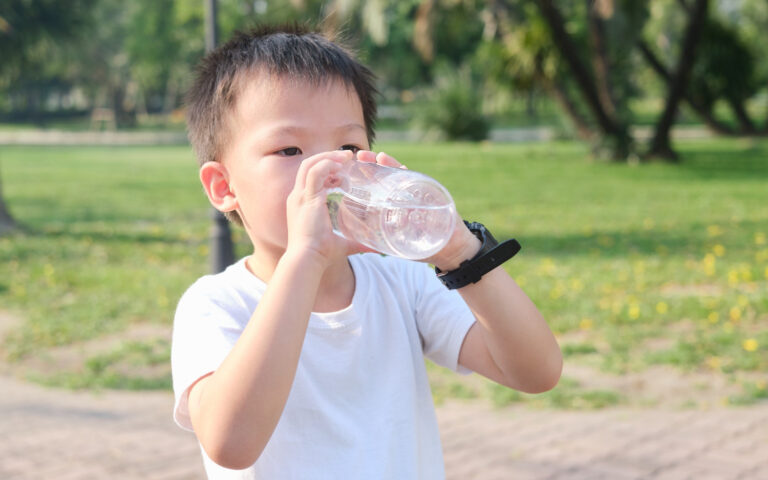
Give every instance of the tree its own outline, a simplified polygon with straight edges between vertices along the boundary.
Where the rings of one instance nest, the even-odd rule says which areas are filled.
[[[709,0],[696,0],[693,6],[689,8],[689,19],[684,36],[679,60],[676,68],[670,79],[664,110],[657,122],[649,150],[645,156],[650,157],[657,157],[674,161],[678,159],[677,154],[672,150],[670,142],[670,132],[676,116],[679,102],[683,98],[684,92],[687,86],[694,63],[697,46],[706,21],[708,9]]]
[[[633,141],[629,132],[630,119],[628,104],[636,89],[630,84],[631,58],[627,48],[639,34],[647,16],[647,7],[641,2],[607,0],[579,2],[553,2],[549,0],[526,2],[522,8],[507,0],[497,0],[490,3],[492,11],[487,17],[499,25],[497,30],[507,37],[514,31],[536,32],[528,36],[529,41],[519,44],[517,50],[509,54],[526,57],[525,50],[533,48],[527,64],[533,66],[533,76],[555,100],[572,120],[580,136],[593,142],[596,153],[606,152],[613,160],[622,161],[629,157],[633,149]]]
[[[0,5],[0,49],[3,53],[3,59],[0,63],[0,90],[6,90],[11,85],[15,85],[31,67],[45,63],[46,54],[45,50],[47,46],[73,38],[88,21],[87,9],[92,5],[93,0],[73,0],[65,5],[54,0],[4,0]],[[2,183],[0,180],[0,234],[16,229],[16,224],[5,203],[2,193]]]
[[[2,193],[2,182],[0,179],[0,236],[8,232],[15,230],[17,226],[15,221],[8,210],[5,204],[4,198]]]
[[[683,94],[683,99],[711,130],[724,135],[753,135],[760,134],[756,121],[750,117],[746,107],[746,102],[757,94],[761,85],[765,83],[765,77],[761,80],[756,55],[737,30],[723,20],[710,16],[706,21],[701,34],[700,44],[693,64],[689,83]],[[645,39],[640,39],[638,46],[643,56],[654,72],[668,84],[672,82],[672,74],[659,56]],[[714,107],[717,101],[724,101],[734,114],[736,125],[729,125],[717,119],[714,114]]]

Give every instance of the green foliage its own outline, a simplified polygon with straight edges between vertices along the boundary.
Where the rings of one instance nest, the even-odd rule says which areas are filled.
[[[711,106],[719,99],[729,99],[740,102],[752,97],[758,91],[758,85],[755,74],[755,56],[749,47],[739,36],[736,30],[727,26],[722,21],[710,20],[703,31],[701,40],[699,44],[691,78],[691,94],[702,105]]]
[[[72,77],[60,75],[59,70],[67,70],[65,62],[50,53],[59,50],[59,45],[68,43],[80,37],[82,30],[90,26],[90,12],[97,0],[74,0],[70,2],[60,2],[53,0],[4,0],[0,5],[0,51],[3,52],[0,64],[0,112],[9,110],[11,107],[41,109],[42,98],[49,92],[66,92],[73,86]],[[14,99],[8,94],[15,94]]]
[[[763,401],[768,400],[768,384],[764,381],[752,382],[745,382],[743,385],[743,393],[731,396],[727,399],[729,404],[742,406],[751,405]]]
[[[483,99],[477,82],[473,80],[470,72],[467,68],[456,71],[450,68],[444,68],[436,79],[434,88],[428,91],[425,96],[425,102],[418,105],[414,115],[417,124],[427,131],[438,131],[443,138],[451,140],[461,140],[478,141],[486,139],[490,131],[490,122],[483,112]]]

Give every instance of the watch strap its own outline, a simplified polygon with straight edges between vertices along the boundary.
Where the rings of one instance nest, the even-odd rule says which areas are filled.
[[[514,238],[498,244],[490,233],[481,224],[465,222],[470,229],[483,243],[479,252],[472,258],[461,263],[459,268],[447,272],[443,272],[435,268],[438,277],[448,289],[456,289],[461,288],[471,283],[476,283],[487,273],[514,256],[520,251],[522,245]]]

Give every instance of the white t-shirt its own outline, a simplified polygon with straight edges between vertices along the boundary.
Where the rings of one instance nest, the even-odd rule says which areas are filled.
[[[458,355],[466,333],[476,319],[458,293],[446,289],[426,265],[375,254],[349,256],[356,282],[352,305],[338,312],[311,314],[295,378],[282,416],[257,462],[245,470],[228,470],[213,463],[203,451],[203,460],[210,479],[444,479],[442,450],[423,357],[458,371]],[[179,302],[175,317],[172,351],[173,384],[176,398],[174,418],[181,427],[192,430],[187,407],[188,388],[200,377],[217,369],[236,342],[268,286],[249,272],[243,259],[219,274],[202,277],[188,289]]]

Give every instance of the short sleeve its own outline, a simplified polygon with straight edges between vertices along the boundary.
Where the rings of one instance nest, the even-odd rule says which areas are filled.
[[[192,430],[187,401],[190,387],[200,378],[216,370],[229,353],[239,337],[249,316],[247,312],[239,312],[234,308],[215,298],[212,282],[207,282],[201,279],[190,287],[180,300],[175,314],[172,343],[171,360],[174,392],[175,396],[174,419],[178,425],[187,430]]]
[[[437,278],[433,270],[422,264],[414,264],[412,277],[415,284],[411,287],[416,293],[416,315],[417,327],[422,340],[424,355],[431,360],[440,365],[460,373],[472,373],[467,369],[459,366],[458,361],[461,348],[467,333],[476,320],[473,313],[458,292],[454,290],[448,290]]]

